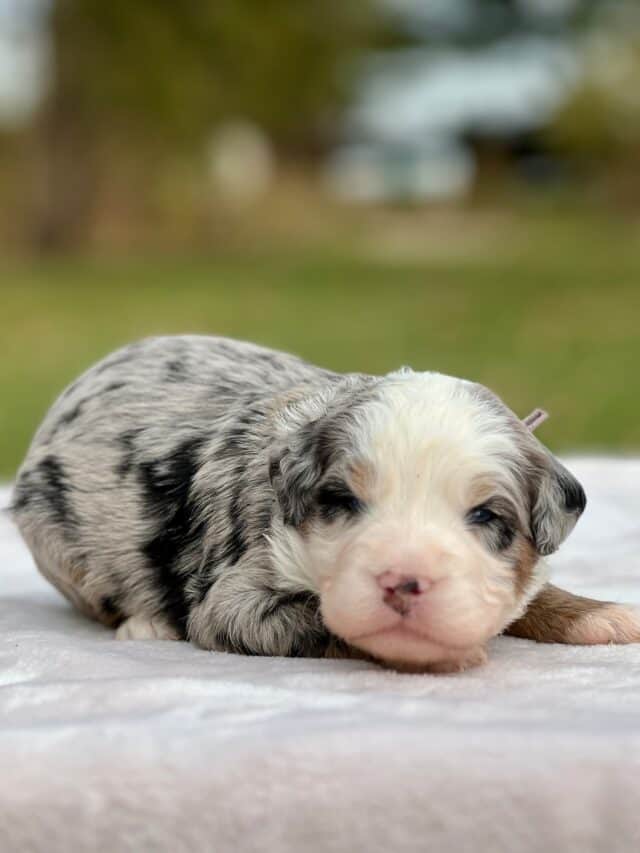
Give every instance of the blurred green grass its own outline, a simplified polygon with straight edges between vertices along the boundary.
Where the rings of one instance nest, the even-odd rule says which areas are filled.
[[[537,405],[549,409],[553,416],[539,436],[554,449],[604,449],[631,451],[640,449],[640,241],[637,226],[607,221],[557,223],[545,220],[495,232],[479,250],[465,252],[458,235],[451,251],[417,251],[406,257],[343,241],[330,247],[230,250],[216,256],[4,262],[0,282],[0,478],[12,477],[34,430],[55,396],[77,373],[121,343],[147,335],[184,332],[214,333],[246,338],[291,351],[335,369],[383,372],[404,365],[461,375],[489,384],[522,416]]]

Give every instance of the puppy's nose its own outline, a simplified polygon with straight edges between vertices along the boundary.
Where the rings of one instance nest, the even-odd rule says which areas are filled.
[[[385,571],[377,577],[378,583],[383,590],[396,592],[400,594],[405,594],[416,595],[424,592],[430,584],[429,580],[423,577],[419,577],[409,574],[405,574],[393,571]]]
[[[413,601],[428,589],[430,583],[427,579],[401,574],[391,571],[387,571],[378,576],[378,582],[383,591],[383,601],[391,608],[402,615],[406,614],[409,610]]]

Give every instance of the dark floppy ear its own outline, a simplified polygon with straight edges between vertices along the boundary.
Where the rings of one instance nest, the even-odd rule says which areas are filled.
[[[540,555],[548,555],[556,551],[572,530],[586,506],[586,495],[580,483],[551,453],[542,448],[545,452],[541,465],[538,469],[539,476],[532,500],[531,526],[535,547]]]
[[[270,481],[281,508],[285,524],[295,527],[301,526],[309,514],[315,490],[331,462],[335,451],[335,439],[329,418],[323,417],[299,428],[280,443],[274,450],[270,457],[269,472]]]
[[[333,379],[311,396],[291,401],[281,415],[286,434],[282,435],[270,454],[269,469],[270,481],[281,508],[285,524],[299,528],[310,514],[318,486],[329,468],[352,447],[352,431],[356,410],[369,399],[379,381],[376,377],[354,374]]]

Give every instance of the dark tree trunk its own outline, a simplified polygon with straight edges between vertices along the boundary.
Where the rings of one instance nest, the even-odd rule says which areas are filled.
[[[51,87],[36,127],[37,168],[36,173],[35,207],[31,235],[33,247],[42,252],[62,251],[80,246],[86,240],[96,199],[98,181],[97,168],[97,152],[98,134],[94,127],[91,105],[86,102],[84,82],[78,75],[83,72],[77,66],[75,46],[80,33],[74,31],[74,0],[57,0],[51,10],[50,29],[54,51]]]
[[[35,249],[41,252],[58,252],[79,247],[87,239],[96,198],[98,180],[95,138],[91,131],[87,131],[73,114],[73,108],[64,103],[64,92],[55,92],[44,109],[38,129],[38,149],[40,166],[37,180],[35,214],[32,230],[32,240]]]

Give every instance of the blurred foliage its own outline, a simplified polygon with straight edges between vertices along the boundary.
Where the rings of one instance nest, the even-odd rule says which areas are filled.
[[[554,118],[548,130],[548,136],[553,144],[571,153],[576,160],[593,168],[606,164],[610,166],[618,161],[626,167],[632,157],[634,168],[640,153],[640,36],[603,41],[588,52],[585,74],[578,88]]]
[[[119,151],[144,172],[166,157],[175,158],[179,149],[202,150],[217,121],[231,115],[253,120],[268,132],[274,143],[291,151],[319,144],[335,124],[336,113],[349,93],[350,72],[359,53],[384,36],[374,0],[295,0],[180,0],[179,4],[169,0],[55,0],[49,25],[54,55],[50,88],[37,123],[36,146],[39,158],[37,218],[33,231],[34,244],[42,249],[67,248],[81,242],[89,226],[104,174],[117,168]]]
[[[584,80],[546,130],[532,129],[524,143],[533,151],[524,167],[516,151],[522,140],[484,137],[464,141],[473,145],[478,169],[471,205],[479,199],[507,205],[512,184],[526,185],[530,195],[556,192],[562,182],[581,201],[614,206],[621,200],[638,206],[640,178],[636,165],[640,147],[640,6],[633,0],[579,0],[557,4],[535,0],[459,0],[451,3],[385,2],[376,0],[184,0],[46,0],[52,60],[48,90],[34,122],[22,135],[0,135],[0,237],[3,247],[64,251],[101,247],[113,251],[144,245],[183,247],[225,245],[240,215],[251,216],[254,211],[231,209],[211,164],[215,133],[239,119],[264,132],[270,172],[265,186],[277,196],[294,174],[305,173],[305,222],[324,204],[317,165],[342,132],[357,143],[357,132],[344,126],[345,108],[371,49],[403,46],[479,52],[520,36],[545,36],[573,46],[585,62]],[[262,210],[265,222],[270,226],[271,212]],[[592,42],[601,48],[582,50]]]
[[[76,120],[92,126],[97,134],[143,134],[145,146],[191,142],[210,130],[215,120],[233,114],[253,119],[279,140],[295,139],[322,124],[327,112],[333,112],[347,94],[349,65],[354,57],[376,39],[378,20],[372,0],[322,0],[269,0],[151,0],[55,0],[51,22],[55,63],[52,98],[69,104]]]
[[[0,271],[0,475],[11,476],[23,455],[31,435],[56,395],[90,364],[124,342],[152,334],[193,332],[230,335],[297,352],[309,359],[335,369],[383,372],[408,364],[421,370],[437,370],[481,381],[496,390],[521,415],[540,405],[553,414],[539,436],[557,450],[584,448],[640,450],[640,399],[638,388],[640,293],[638,282],[640,242],[637,224],[583,216],[498,218],[493,224],[453,215],[415,233],[417,251],[411,259],[405,244],[399,254],[393,237],[405,240],[411,214],[398,213],[396,219],[369,225],[366,235],[343,228],[340,238],[321,247],[240,250],[206,257],[25,261]],[[432,243],[425,245],[424,233],[432,233]]]
[[[5,244],[43,251],[75,250],[97,244],[114,249],[124,233],[129,243],[165,245],[168,234],[175,245],[213,243],[226,229],[217,227],[227,213],[211,179],[210,143],[216,129],[237,118],[255,125],[275,149],[278,182],[301,163],[309,173],[344,129],[345,107],[353,93],[361,59],[375,48],[404,46],[481,51],[488,45],[523,35],[546,36],[576,45],[595,33],[609,38],[613,46],[608,60],[588,61],[584,83],[557,117],[541,141],[560,157],[556,174],[573,178],[577,194],[588,188],[587,175],[618,169],[617,183],[632,200],[640,197],[638,180],[626,180],[625,173],[634,174],[639,135],[637,49],[626,50],[635,31],[632,13],[637,4],[618,0],[578,0],[574,3],[540,3],[535,0],[462,0],[448,4],[384,3],[379,0],[198,0],[50,0],[48,22],[52,58],[48,90],[33,125],[19,139],[0,138],[0,233]],[[477,189],[516,180],[517,167],[507,141],[495,139],[495,153],[506,161],[503,169],[491,171],[492,158],[479,159]],[[637,55],[630,70],[621,69],[620,54]]]

